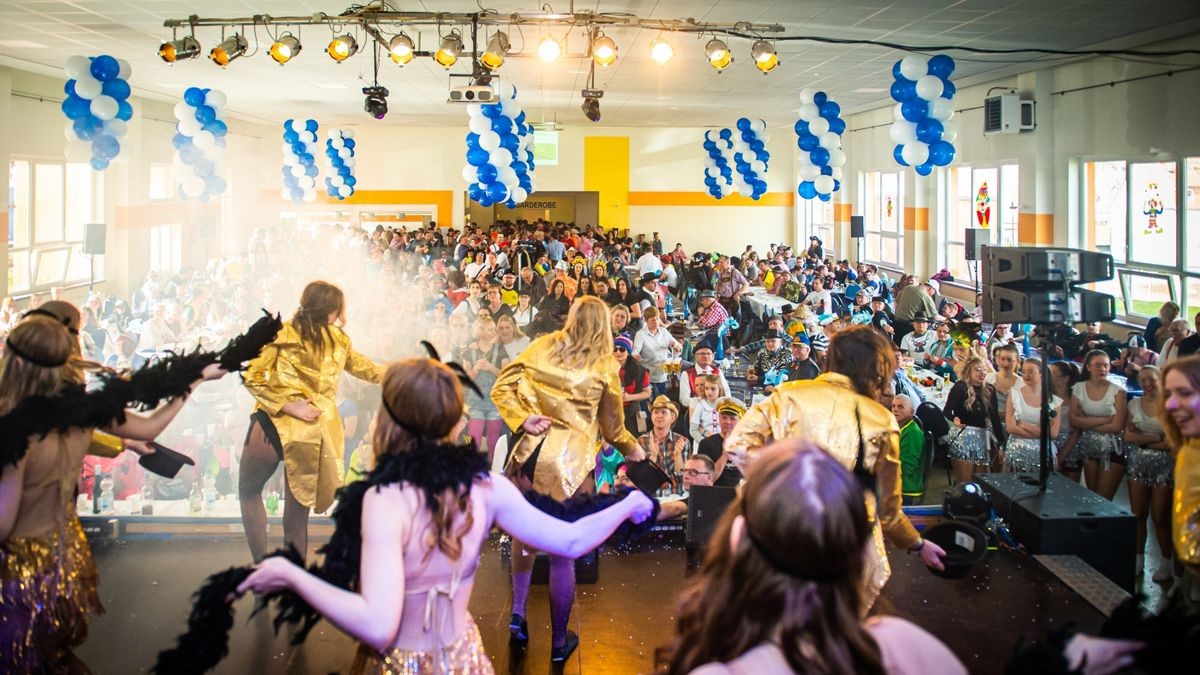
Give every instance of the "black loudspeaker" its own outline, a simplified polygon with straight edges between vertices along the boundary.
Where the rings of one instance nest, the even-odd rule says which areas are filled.
[[[1093,492],[1057,473],[1049,475],[1047,489],[1039,492],[1035,474],[993,473],[976,475],[975,479],[990,495],[996,514],[1007,522],[1016,541],[1024,545],[1030,554],[1075,555],[1132,595],[1135,591],[1135,549],[1136,519],[1130,512],[1100,497]]]
[[[980,228],[965,228],[965,259],[971,261],[982,260],[982,246],[988,243],[988,230]]]
[[[865,235],[865,228],[863,216],[851,216],[850,222],[851,230],[851,238],[863,238]]]
[[[688,496],[688,517],[686,527],[686,545],[690,548],[705,548],[719,520],[736,498],[736,488],[708,486],[693,486]]]
[[[85,235],[83,245],[82,253],[86,255],[104,255],[106,247],[106,224],[102,223],[87,223],[85,226]]]
[[[1110,321],[1116,316],[1116,300],[1111,295],[1082,288],[1081,284],[1111,279],[1116,272],[1111,255],[1076,249],[1058,249],[1034,247],[1001,247],[984,245],[982,249],[983,319],[984,323],[1085,323],[1095,321]]]

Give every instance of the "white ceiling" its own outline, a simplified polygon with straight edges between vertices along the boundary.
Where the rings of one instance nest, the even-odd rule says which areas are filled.
[[[331,33],[323,27],[305,27],[299,34],[305,51],[286,67],[275,64],[266,54],[270,39],[259,29],[260,50],[222,70],[203,57],[169,67],[156,54],[160,42],[171,34],[162,23],[200,11],[204,17],[293,16],[323,11],[336,16],[347,2],[251,0],[0,0],[0,65],[59,75],[66,55],[109,53],[132,62],[134,92],[159,98],[179,98],[184,87],[196,85],[224,89],[233,113],[269,121],[304,115],[330,123],[367,122],[359,89],[371,79],[371,60],[366,50],[338,65],[323,53]],[[1200,0],[696,0],[596,0],[574,3],[575,11],[626,12],[654,19],[687,18],[717,22],[749,21],[784,24],[787,33],[929,45],[963,45],[992,48],[1033,47],[1071,49],[1100,45],[1130,47],[1200,31]],[[872,46],[832,46],[803,41],[778,42],[781,66],[765,77],[754,69],[747,40],[728,39],[736,60],[723,74],[710,69],[703,56],[704,38],[681,34],[663,36],[675,46],[675,58],[663,67],[649,59],[648,46],[658,32],[638,29],[607,30],[620,46],[617,64],[597,73],[597,86],[607,91],[602,102],[602,124],[625,126],[729,126],[737,116],[752,115],[788,126],[795,118],[798,90],[806,85],[824,88],[847,112],[872,107],[885,100],[897,51]],[[500,71],[519,87],[521,101],[532,120],[589,125],[578,108],[588,69],[583,58],[562,58],[547,66],[535,57],[542,28],[509,29],[514,54]],[[426,58],[401,69],[384,58],[379,81],[391,90],[388,124],[439,125],[463,120],[462,109],[446,104],[447,72]],[[956,53],[959,83],[1031,68],[1026,55],[997,58]],[[471,0],[392,1],[394,8],[411,11],[478,11]],[[505,14],[541,9],[536,0],[495,5],[485,0],[481,4]],[[423,49],[436,49],[436,30],[408,31]],[[219,28],[197,30],[204,53],[219,41]],[[585,47],[581,29],[569,34],[566,52],[580,55]],[[558,1],[552,10],[569,11],[568,2]],[[454,72],[469,72],[464,59]]]

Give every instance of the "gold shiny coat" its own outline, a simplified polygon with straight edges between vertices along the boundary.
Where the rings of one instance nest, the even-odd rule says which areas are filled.
[[[492,389],[492,399],[508,427],[515,432],[530,415],[544,415],[552,418],[551,428],[542,436],[521,435],[510,452],[508,468],[510,474],[526,463],[541,443],[541,449],[534,472],[533,487],[537,492],[562,500],[572,496],[594,470],[597,441],[603,438],[627,455],[637,446],[637,441],[625,427],[618,362],[612,357],[606,357],[591,368],[575,370],[566,367],[552,356],[553,334],[536,340],[502,370]]]
[[[329,326],[333,341],[327,344],[323,354],[303,342],[293,322],[284,323],[274,342],[266,347],[249,365],[243,376],[245,386],[256,401],[255,410],[262,410],[270,417],[278,433],[282,446],[288,487],[299,502],[321,513],[328,509],[342,480],[344,447],[344,429],[337,408],[337,390],[343,372],[368,382],[379,383],[385,368],[354,350],[348,335],[337,326]],[[282,413],[285,404],[308,399],[321,411],[318,420],[309,423]]]
[[[868,556],[864,584],[864,608],[869,608],[891,574],[883,541],[883,535],[902,551],[914,547],[921,538],[901,509],[902,488],[898,425],[892,413],[877,402],[854,391],[848,378],[836,373],[824,373],[814,380],[782,383],[769,397],[750,408],[726,440],[724,446],[736,463],[744,469],[757,450],[781,439],[798,438],[815,443],[824,448],[848,470],[854,468],[860,444],[859,428],[861,427],[864,452],[863,464],[876,478],[876,497],[867,496],[868,514],[874,519],[872,553]]]
[[[1200,439],[1189,439],[1177,453],[1174,472],[1173,523],[1172,533],[1176,555],[1180,561],[1189,566],[1200,566]]]

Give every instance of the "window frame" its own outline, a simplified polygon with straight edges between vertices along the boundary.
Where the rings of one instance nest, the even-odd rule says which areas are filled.
[[[945,216],[939,223],[939,268],[955,271],[951,262],[958,258],[951,251],[957,246],[965,259],[966,244],[965,235],[960,239],[953,239],[952,235],[956,229],[957,210],[959,205],[958,183],[959,171],[968,171],[971,188],[968,200],[973,203],[976,191],[975,171],[994,170],[996,174],[996,182],[994,191],[993,222],[987,230],[996,232],[996,242],[989,241],[989,245],[1004,245],[1005,234],[1011,234],[1013,247],[1019,245],[1020,163],[1014,160],[996,161],[953,165],[945,171],[944,189],[941,195]],[[1011,233],[1006,227],[1004,219],[1005,208],[1004,199],[1012,192],[1005,177],[1005,168],[1011,166],[1017,169],[1015,202],[1018,206],[1018,221],[1013,223]],[[974,225],[974,207],[969,210],[969,228]],[[954,274],[956,279],[972,277],[975,273],[969,270],[967,275]]]
[[[864,236],[858,244],[859,260],[878,266],[888,268],[904,269],[905,262],[904,237],[906,227],[904,209],[906,194],[906,172],[902,170],[880,169],[867,169],[858,171],[857,179],[858,189],[857,195],[858,213],[862,215],[864,220]],[[896,175],[897,182],[895,211],[896,227],[895,232],[884,229],[883,224],[884,201],[882,185],[884,173]],[[896,260],[884,260],[884,239],[894,241],[896,249]],[[879,237],[879,256],[871,257],[867,242],[873,237]],[[868,196],[867,183],[868,179],[874,182],[873,198],[878,201],[874,208],[868,208]]]

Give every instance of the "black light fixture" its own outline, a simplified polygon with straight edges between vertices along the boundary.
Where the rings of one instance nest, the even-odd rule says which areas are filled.
[[[588,119],[593,122],[600,122],[600,105],[599,98],[593,97],[585,97],[583,102],[581,108],[587,118]]]
[[[388,106],[386,98],[389,94],[388,88],[377,85],[369,87],[365,87],[361,90],[365,96],[364,110],[376,120],[382,120],[386,115],[388,111]]]
[[[158,54],[163,61],[169,63],[174,63],[178,61],[196,58],[200,53],[200,45],[196,39],[192,36],[188,35],[181,38],[163,42],[158,50]]]

